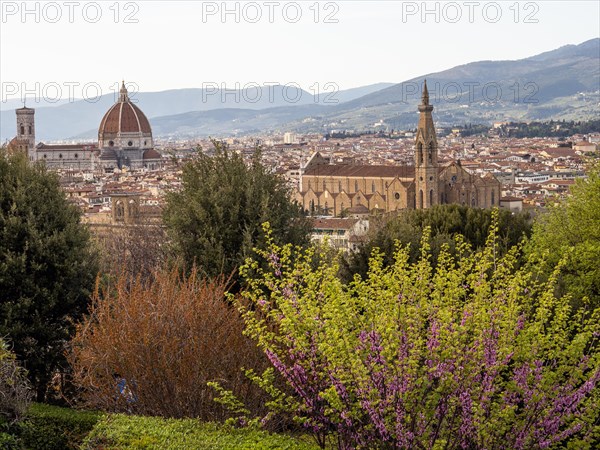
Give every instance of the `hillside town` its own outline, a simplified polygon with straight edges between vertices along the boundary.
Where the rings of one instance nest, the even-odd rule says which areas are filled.
[[[322,241],[325,236],[333,236],[332,245],[343,250],[355,250],[368,229],[369,217],[385,215],[403,209],[423,209],[437,204],[452,203],[484,208],[499,206],[514,212],[535,211],[565,196],[576,178],[585,177],[584,164],[586,158],[599,152],[600,134],[574,135],[569,138],[513,138],[503,136],[506,124],[496,123],[486,132],[473,136],[461,136],[461,129],[436,129],[425,81],[418,125],[415,130],[386,133],[340,133],[297,135],[291,132],[223,139],[229,150],[243,155],[249,161],[259,147],[263,164],[287,180],[292,197],[308,215],[315,217],[313,240]],[[185,140],[153,138],[150,123],[142,111],[130,101],[124,82],[119,99],[107,112],[100,122],[97,143],[60,142],[48,144],[35,141],[35,109],[25,107],[16,110],[17,134],[8,147],[28,154],[30,161],[42,161],[59,174],[62,186],[70,201],[81,209],[84,221],[101,234],[111,227],[141,223],[160,224],[165,193],[181,189],[182,166],[199,152],[210,155],[214,150],[214,142],[209,139]]]

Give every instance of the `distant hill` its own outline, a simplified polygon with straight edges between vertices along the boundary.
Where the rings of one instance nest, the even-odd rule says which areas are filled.
[[[233,135],[269,130],[307,132],[337,130],[405,129],[414,127],[423,79],[427,78],[432,102],[435,106],[435,120],[440,127],[465,123],[490,123],[496,121],[520,121],[557,119],[582,120],[597,118],[600,113],[600,39],[594,39],[578,45],[569,45],[531,57],[514,61],[481,61],[455,67],[438,73],[428,74],[334,105],[303,105],[301,109],[293,106],[266,109],[259,112],[242,110],[228,111],[227,120],[220,120],[219,111],[211,111],[206,114],[187,113],[175,117],[156,117],[151,122],[161,133],[176,135],[184,129],[186,136]]]
[[[269,86],[239,90],[222,90],[214,88],[201,89],[197,88],[171,90],[145,93],[132,93],[131,97],[142,109],[149,119],[161,116],[176,115],[192,111],[206,111],[225,108],[257,110],[287,106],[316,105],[320,103],[339,104],[392,85],[391,83],[380,83],[336,92],[332,95],[322,94],[317,96],[293,86]],[[97,128],[104,114],[116,100],[116,94],[112,93],[103,96],[93,101],[81,100],[59,105],[44,103],[39,108],[35,103],[27,105],[36,108],[36,138],[41,141],[48,140],[67,139],[74,136],[92,138],[97,134]],[[15,132],[15,108],[22,106],[19,100],[10,100],[0,110],[0,136],[2,140],[13,138]]]
[[[384,105],[392,104],[397,105],[397,113],[414,111],[421,92],[410,95],[416,85],[421,86],[424,78],[428,79],[428,84],[433,104],[437,106],[438,113],[467,107],[483,114],[488,112],[487,104],[493,105],[499,115],[514,110],[534,118],[536,107],[562,98],[575,96],[581,93],[598,93],[600,89],[600,39],[594,39],[578,45],[569,45],[528,58],[512,61],[481,61],[459,66],[440,72],[421,76],[345,103],[337,110],[350,112],[359,109],[369,109],[385,111]],[[489,83],[486,99],[483,87]],[[496,97],[500,93],[498,101],[494,102],[487,101]],[[561,114],[566,108],[562,108],[555,113]]]
[[[138,104],[150,119],[155,135],[180,136],[234,135],[270,131],[295,131],[299,132],[341,130],[405,129],[414,127],[423,79],[427,79],[438,126],[466,123],[490,123],[495,121],[564,120],[585,120],[600,116],[600,37],[577,45],[569,45],[520,60],[508,61],[480,61],[458,66],[444,71],[428,74],[397,84],[382,83],[338,92],[334,97],[339,103],[325,102],[325,94],[315,97],[309,93],[279,86],[270,92],[251,90],[222,98],[219,92],[211,96],[199,89],[187,89],[137,94]],[[67,138],[94,138],[101,117],[115,100],[113,96],[105,96],[95,103],[78,102],[36,110],[36,127],[39,140]],[[14,135],[14,111],[2,111],[0,115],[0,135],[3,140]],[[255,102],[247,101],[257,97],[261,100]],[[297,97],[295,104],[288,100]]]

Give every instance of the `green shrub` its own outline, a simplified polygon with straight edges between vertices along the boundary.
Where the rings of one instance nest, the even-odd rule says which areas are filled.
[[[100,413],[75,410],[40,404],[33,404],[30,408],[25,419],[17,425],[15,433],[24,448],[39,450],[55,450],[78,449],[84,438],[92,429],[101,417]]]
[[[8,432],[0,431],[0,448],[4,450],[22,450],[22,447],[19,441],[15,436]]]
[[[571,313],[570,298],[555,296],[555,284],[563,265],[557,265],[549,281],[540,279],[537,259],[521,263],[519,246],[502,255],[498,248],[499,215],[495,210],[486,247],[472,254],[464,238],[457,238],[454,256],[447,245],[442,246],[434,269],[428,227],[423,231],[420,260],[411,265],[409,248],[398,246],[392,266],[385,266],[382,251],[373,251],[366,278],[356,277],[349,286],[338,280],[338,266],[330,262],[329,255],[319,248],[300,252],[288,245],[281,248],[271,242],[261,257],[270,259],[268,272],[251,260],[239,272],[247,287],[242,293],[243,302],[238,303],[246,321],[246,334],[256,340],[274,366],[262,374],[246,371],[272,398],[269,404],[273,411],[289,411],[324,447],[329,442],[342,448],[385,449],[543,449],[571,438],[578,441],[570,448],[592,449],[590,434],[600,419],[600,354],[597,347],[600,334],[600,309]],[[283,377],[294,395],[283,392],[273,383],[275,371]]]
[[[168,419],[119,415],[110,415],[102,418],[96,425],[93,430],[85,439],[82,449],[89,450],[101,448],[105,450],[117,449],[121,450],[146,449],[167,450],[172,449],[235,450],[311,450],[319,448],[314,445],[288,436],[271,434],[266,432],[248,429],[237,429],[211,423],[203,423],[193,419]]]

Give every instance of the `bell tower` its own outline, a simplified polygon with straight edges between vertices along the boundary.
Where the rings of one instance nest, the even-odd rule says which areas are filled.
[[[34,120],[35,110],[36,109],[24,107],[16,109],[17,128],[17,139],[19,143],[27,153],[29,161],[35,161],[35,122]]]
[[[439,203],[439,177],[438,148],[435,130],[432,115],[433,107],[429,102],[429,95],[425,79],[422,96],[422,101],[418,108],[420,115],[415,143],[415,190],[416,200],[415,207],[418,209],[428,208]]]

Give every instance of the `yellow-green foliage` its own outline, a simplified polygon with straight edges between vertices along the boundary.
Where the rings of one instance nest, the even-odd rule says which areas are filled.
[[[535,226],[531,241],[526,248],[527,253],[548,259],[552,263],[556,263],[561,257],[566,259],[565,267],[559,279],[559,290],[573,296],[572,302],[575,307],[594,308],[600,306],[600,160],[590,161],[586,170],[588,177],[584,179],[578,179],[571,189],[570,196],[559,203],[550,207],[547,213],[540,216]]]
[[[548,282],[533,264],[520,265],[518,247],[498,256],[498,218],[496,212],[485,248],[473,253],[459,237],[452,255],[444,245],[433,268],[427,230],[423,234],[420,260],[411,265],[408,248],[398,248],[391,266],[384,265],[382,253],[374,250],[366,278],[356,277],[347,287],[337,278],[338,266],[319,248],[296,254],[290,246],[279,247],[272,242],[262,257],[271,262],[269,271],[250,261],[241,271],[249,286],[244,295],[247,303],[239,302],[247,325],[246,333],[256,340],[290,387],[285,393],[263,377],[251,374],[274,398],[272,407],[293,412],[323,446],[334,429],[348,448],[432,448],[517,449],[547,448],[573,434],[588,432],[599,416],[594,404],[600,359],[597,349],[600,309],[572,311],[569,298],[554,296],[556,282],[565,262],[557,265]],[[578,448],[591,448],[589,434]]]
[[[90,450],[100,448],[107,450],[180,450],[187,449],[222,450],[315,450],[315,446],[297,439],[282,435],[270,434],[266,432],[248,429],[235,429],[211,423],[203,423],[193,419],[168,419],[119,415],[110,415],[103,418],[85,440],[81,448]]]
[[[98,449],[111,450],[193,450],[197,449],[208,450],[252,449],[273,450],[312,450],[316,448],[308,442],[308,437],[304,436],[297,438],[285,435],[272,434],[254,429],[242,429],[211,423],[207,423],[194,419],[165,419],[154,417],[131,416],[116,414],[106,414],[90,411],[80,411],[41,404],[33,404],[27,414],[27,418],[12,429],[5,435],[0,435],[0,448],[4,449],[7,442],[11,445],[5,448],[20,450],[75,450],[79,449],[94,450]]]

